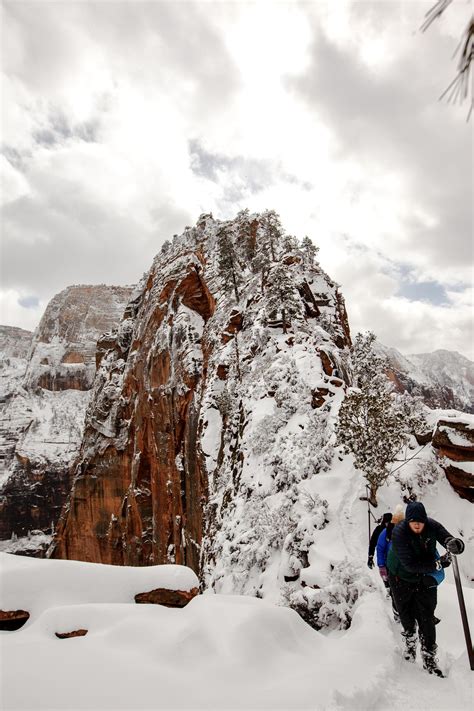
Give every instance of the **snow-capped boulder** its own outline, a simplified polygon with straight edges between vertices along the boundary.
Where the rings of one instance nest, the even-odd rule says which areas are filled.
[[[72,561],[33,560],[0,552],[0,629],[17,629],[29,620],[34,621],[47,609],[52,606],[63,607],[96,603],[143,603],[164,605],[168,607],[184,607],[198,592],[198,579],[193,571],[183,566],[173,565],[152,566],[145,568],[108,566]]]

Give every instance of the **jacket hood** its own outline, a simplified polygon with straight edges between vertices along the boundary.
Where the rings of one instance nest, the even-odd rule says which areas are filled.
[[[408,505],[406,509],[405,518],[408,523],[412,521],[417,522],[426,523],[428,517],[424,506],[421,502],[413,502]]]
[[[382,523],[385,525],[391,521],[392,519],[392,514],[389,512],[385,513],[384,512],[382,519]]]

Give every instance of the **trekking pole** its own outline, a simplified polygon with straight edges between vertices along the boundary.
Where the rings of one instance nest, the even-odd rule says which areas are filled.
[[[367,503],[368,519],[368,527],[369,541],[370,543],[371,535],[371,513],[370,509],[369,492],[369,488],[366,484]]]
[[[465,604],[459,570],[456,556],[454,553],[452,556],[453,569],[458,599],[464,632],[469,661],[471,670],[474,671],[474,650],[472,644],[467,614]]]

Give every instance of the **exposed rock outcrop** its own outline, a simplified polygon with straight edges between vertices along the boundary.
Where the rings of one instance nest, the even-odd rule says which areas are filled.
[[[158,604],[174,608],[181,608],[187,605],[199,592],[197,588],[194,588],[188,591],[172,590],[162,588],[158,588],[148,592],[137,594],[134,599],[137,604]]]
[[[198,250],[166,260],[167,269],[156,263],[128,306],[123,320],[101,363],[94,389],[94,397],[87,419],[85,436],[69,509],[59,530],[55,555],[82,560],[132,565],[172,562],[192,564],[193,569],[198,569],[203,506],[206,484],[202,461],[196,446],[200,392],[199,387],[207,359],[206,345],[203,338],[203,326],[214,312],[215,302],[203,278],[203,254]]]
[[[431,443],[437,452],[440,463],[446,474],[448,481],[461,497],[474,503],[474,418],[460,415],[459,419],[441,419],[437,424]]]
[[[0,610],[0,631],[15,631],[21,628],[28,620],[30,616],[29,612],[22,610],[16,610],[6,611]]]
[[[81,628],[81,629],[74,630],[69,632],[62,632],[64,633],[55,632],[55,636],[60,639],[66,639],[80,637],[84,636],[88,634],[88,630],[86,629]]]

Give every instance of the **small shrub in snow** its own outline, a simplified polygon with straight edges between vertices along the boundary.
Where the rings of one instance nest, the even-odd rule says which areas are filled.
[[[304,489],[301,498],[305,512],[297,517],[297,523],[287,536],[283,545],[281,570],[286,577],[296,576],[300,570],[308,565],[308,553],[310,548],[315,542],[316,531],[323,529],[328,522],[327,518],[328,502],[317,494],[312,494]]]
[[[275,443],[278,430],[287,423],[282,412],[277,412],[276,414],[263,417],[256,427],[249,441],[250,447],[254,454],[259,455],[265,454]]]
[[[231,395],[227,389],[226,388],[215,397],[215,402],[218,409],[223,419],[230,416],[233,410],[233,400]]]
[[[441,471],[440,467],[433,459],[420,461],[417,465],[415,470],[406,468],[406,471],[402,468],[394,475],[401,486],[401,491],[404,501],[412,501],[421,500],[427,492],[428,489],[438,481]]]
[[[249,520],[254,534],[257,540],[266,540],[269,546],[273,548],[281,548],[286,537],[296,527],[296,523],[292,519],[292,513],[291,502],[285,498],[280,504],[275,507],[271,507],[265,500],[258,497],[254,497],[249,513]]]
[[[283,603],[295,610],[309,624],[317,630],[324,629],[333,630],[350,628],[355,604],[362,594],[373,587],[369,577],[362,571],[361,567],[351,563],[347,558],[331,566],[330,581],[324,588],[316,588],[308,587],[293,589],[288,585],[283,591]]]

